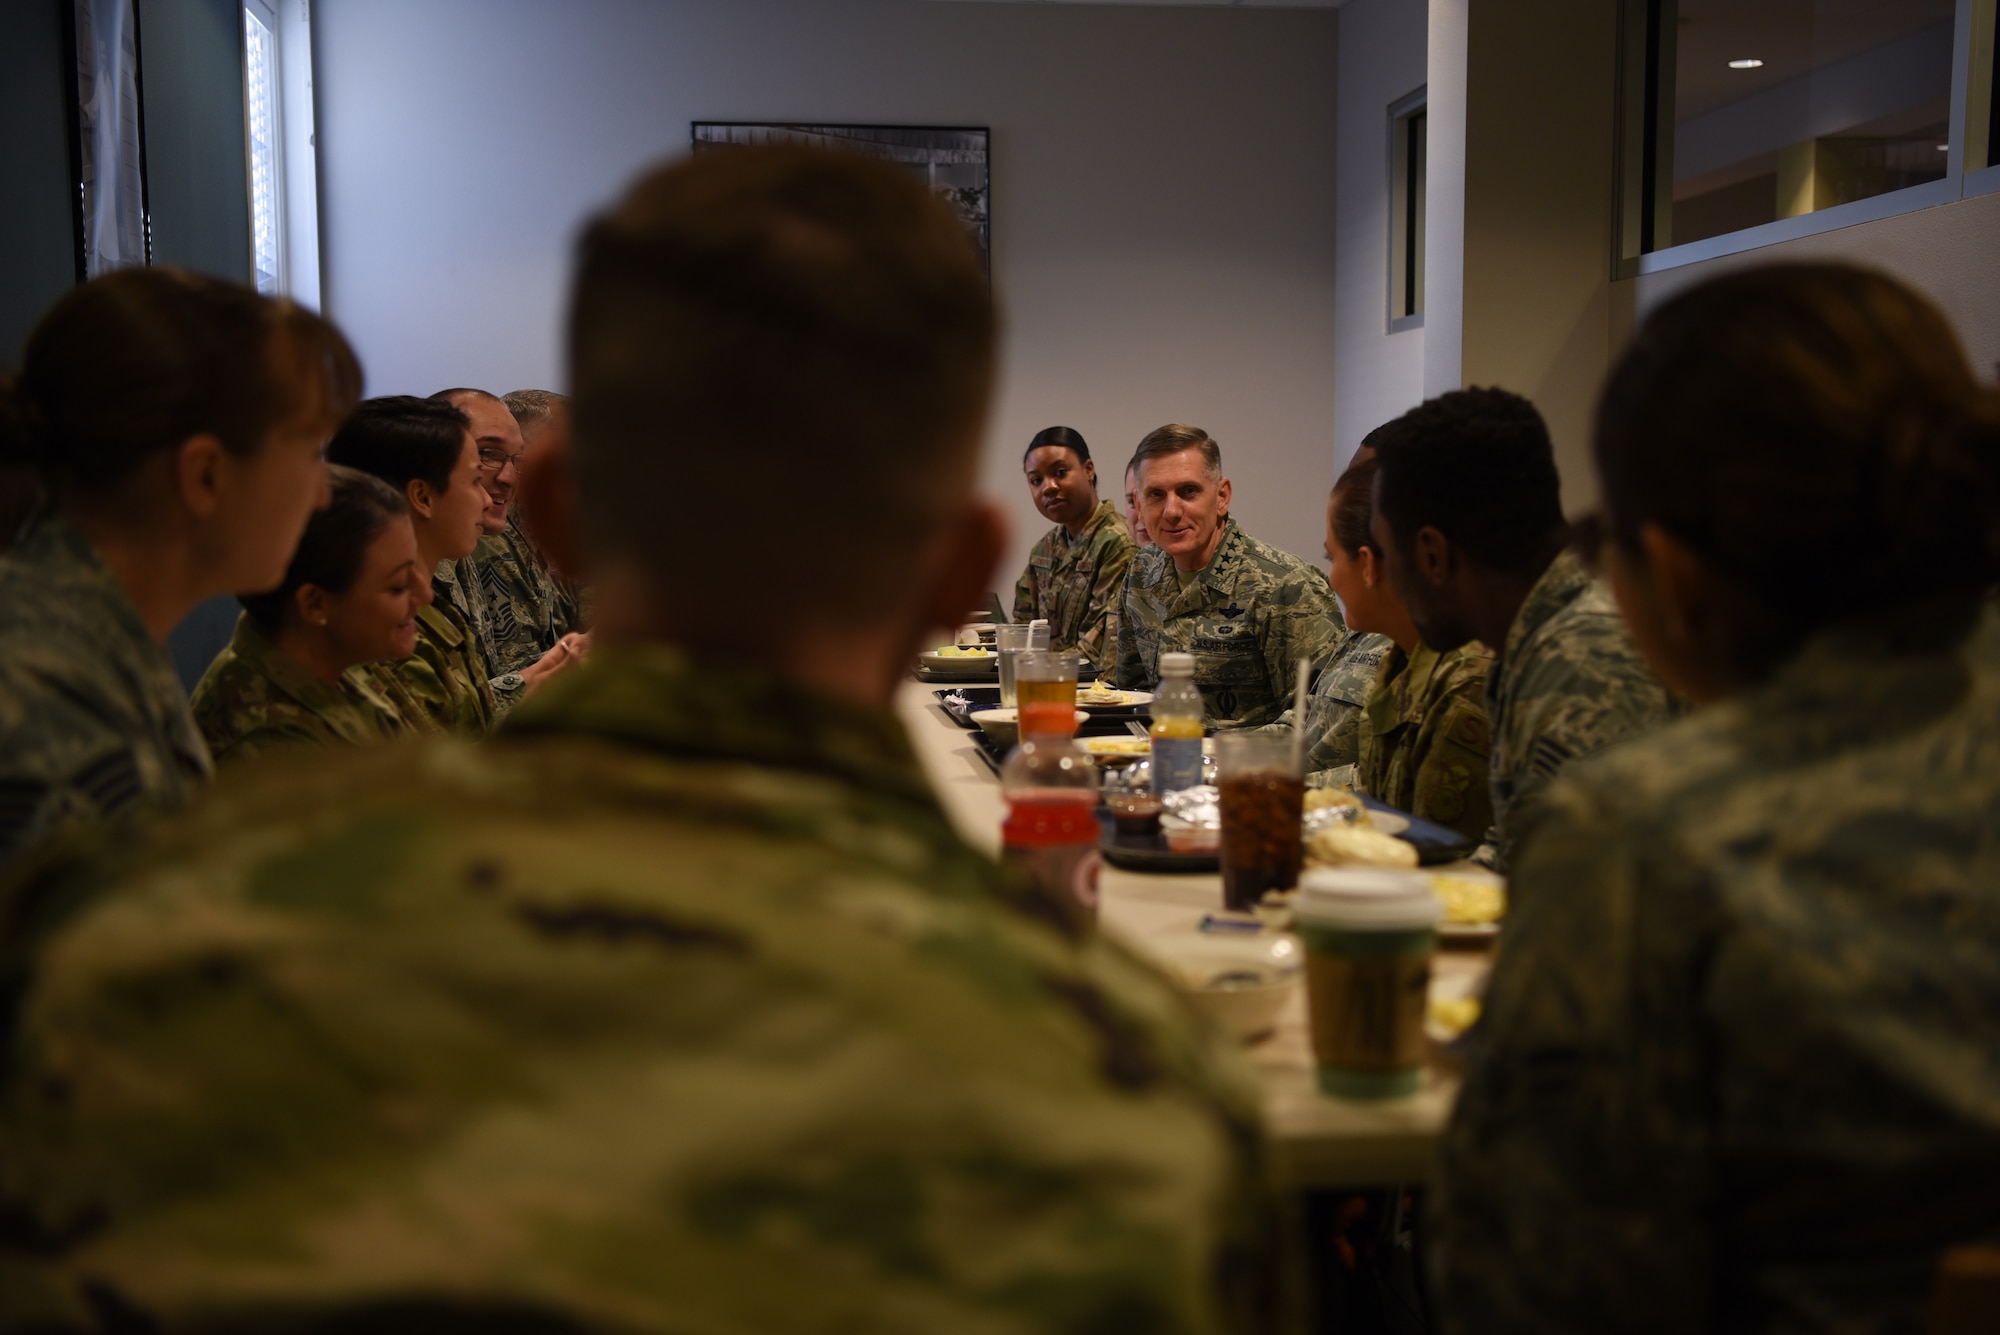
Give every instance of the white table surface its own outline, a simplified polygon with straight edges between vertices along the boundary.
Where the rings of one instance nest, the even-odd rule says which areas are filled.
[[[1281,1180],[1298,1187],[1365,1187],[1427,1181],[1431,1175],[1436,1142],[1458,1088],[1456,1076],[1439,1068],[1426,1069],[1419,1092],[1404,1099],[1353,1102],[1324,1096],[1317,1090],[1301,985],[1281,1015],[1274,1033],[1249,1048],[1249,1057],[1264,1082],[1266,1123]],[[967,732],[952,722],[935,700],[938,686],[912,681],[902,687],[895,703],[919,758],[956,828],[973,846],[998,854],[1003,808],[998,782]],[[1100,925],[1131,942],[1157,933],[1193,929],[1205,913],[1221,909],[1220,875],[1168,875],[1131,872],[1105,865],[1100,886]],[[1484,971],[1489,961],[1484,951],[1440,950],[1434,966],[1434,981],[1449,982]]]

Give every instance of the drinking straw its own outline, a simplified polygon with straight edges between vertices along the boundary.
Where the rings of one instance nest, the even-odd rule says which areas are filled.
[[[1293,711],[1293,756],[1294,768],[1303,776],[1304,748],[1304,729],[1310,660],[1301,656],[1297,663],[1296,681]]]

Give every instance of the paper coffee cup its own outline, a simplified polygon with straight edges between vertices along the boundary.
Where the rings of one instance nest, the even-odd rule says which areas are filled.
[[[1320,1090],[1346,1098],[1390,1098],[1416,1091],[1426,1053],[1424,1025],[1431,968],[1442,905],[1420,874],[1369,869],[1316,869],[1306,872],[1293,905],[1293,918],[1306,950],[1308,1015]]]

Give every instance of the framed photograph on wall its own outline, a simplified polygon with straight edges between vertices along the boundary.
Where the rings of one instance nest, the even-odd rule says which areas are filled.
[[[793,142],[843,149],[900,165],[920,175],[931,190],[945,198],[960,216],[991,273],[989,129],[982,127],[945,127],[696,122],[692,126],[692,148],[696,153],[742,144]]]

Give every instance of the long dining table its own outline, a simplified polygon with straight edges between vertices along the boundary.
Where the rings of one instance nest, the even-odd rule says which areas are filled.
[[[1427,1182],[1431,1178],[1438,1137],[1459,1087],[1456,1075],[1438,1064],[1425,1069],[1418,1093],[1405,1098],[1370,1101],[1345,1100],[1322,1094],[1317,1086],[1301,984],[1287,1002],[1271,1034],[1248,1047],[1247,1056],[1263,1084],[1266,1123],[1281,1183],[1300,1189],[1363,1188]],[[912,680],[902,686],[895,705],[921,763],[956,829],[971,845],[998,855],[1004,806],[997,777],[973,740],[939,705],[934,685]],[[1203,917],[1223,909],[1220,874],[1179,875],[1135,872],[1105,865],[1100,884],[1100,928],[1141,948],[1148,935],[1197,929]],[[1488,967],[1484,950],[1441,949],[1433,968],[1433,988],[1456,987]]]

